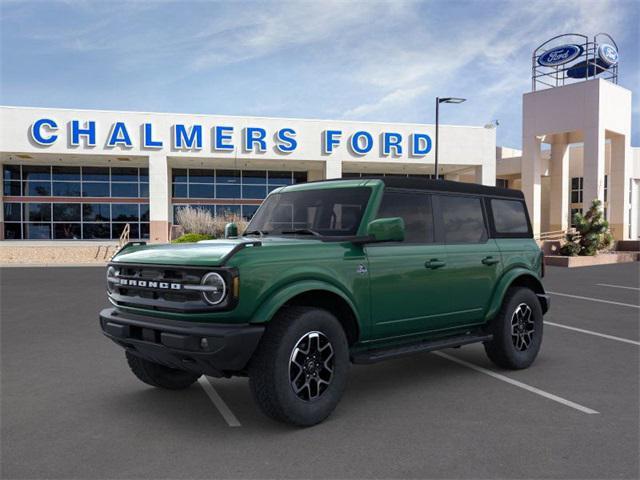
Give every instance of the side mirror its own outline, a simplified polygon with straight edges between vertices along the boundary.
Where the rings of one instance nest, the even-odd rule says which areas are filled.
[[[231,222],[226,224],[224,230],[224,237],[227,238],[234,238],[238,236],[238,228],[236,223]]]
[[[400,242],[404,240],[405,236],[405,227],[404,220],[400,217],[391,217],[389,218],[382,218],[371,221],[367,226],[367,235],[371,238],[373,242]]]

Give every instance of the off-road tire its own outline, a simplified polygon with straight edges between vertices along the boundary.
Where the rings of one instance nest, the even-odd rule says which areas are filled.
[[[324,309],[305,307],[289,307],[280,311],[268,324],[258,347],[249,364],[249,382],[251,391],[261,410],[268,416],[275,420],[299,426],[312,426],[326,419],[336,407],[345,389],[349,365],[349,348],[345,333],[341,325],[334,315]],[[310,400],[302,400],[294,391],[290,375],[290,362],[294,349],[301,339],[312,332],[319,332],[325,336],[333,350],[333,370],[330,383],[317,398]]]
[[[507,291],[500,310],[490,324],[490,331],[493,335],[493,340],[484,344],[485,350],[491,361],[501,368],[516,370],[529,367],[537,356],[542,342],[543,330],[543,315],[540,303],[536,295],[532,290],[522,287],[513,287]],[[530,336],[531,342],[526,349],[521,350],[516,346],[512,330],[512,319],[520,307],[524,305],[529,308],[533,331]]]
[[[186,389],[198,379],[201,375],[190,372],[171,368],[146,360],[127,351],[126,356],[127,362],[131,370],[139,380],[149,385],[160,388],[174,390]]]

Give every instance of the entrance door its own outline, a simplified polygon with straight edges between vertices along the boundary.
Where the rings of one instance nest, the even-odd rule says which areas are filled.
[[[447,283],[446,278],[448,274],[447,260],[444,245],[435,241],[431,196],[425,193],[386,189],[377,218],[402,217],[405,223],[405,241],[396,243],[368,244],[365,249],[369,264],[372,322],[372,334],[375,339],[407,337],[437,328],[438,322],[446,312]]]

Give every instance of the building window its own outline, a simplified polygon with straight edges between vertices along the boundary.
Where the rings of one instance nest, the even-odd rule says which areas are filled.
[[[373,173],[343,172],[341,177],[345,179],[352,178],[364,178],[387,177],[410,178],[435,179],[435,175],[431,174],[408,174],[402,173],[403,174],[392,173]],[[445,180],[444,174],[439,174],[437,179]]]
[[[570,203],[583,203],[583,177],[572,177],[571,180]]]
[[[570,211],[570,222],[571,228],[575,228],[576,226],[576,224],[574,220],[574,216],[577,212],[578,213],[582,214],[582,208],[572,208]]]
[[[221,216],[227,214],[236,214],[250,220],[262,201],[271,191],[282,186],[307,182],[307,172],[259,170],[195,169],[187,169],[177,168],[172,170],[172,180],[171,191],[174,202],[173,212],[175,221],[177,210],[187,205],[208,210],[213,216]],[[243,200],[242,205],[236,204],[226,204],[225,200]],[[176,203],[174,199],[189,199],[189,203]]]
[[[496,179],[496,187],[507,189],[509,188],[508,181],[507,179],[498,179],[500,178]]]
[[[128,222],[131,229],[130,238],[149,238],[148,173],[148,168],[128,167],[98,167],[22,165],[3,165],[4,205],[5,239],[117,239]],[[41,201],[27,201],[23,198],[10,199],[11,197],[44,197]],[[99,201],[84,201],[86,197],[96,197]]]

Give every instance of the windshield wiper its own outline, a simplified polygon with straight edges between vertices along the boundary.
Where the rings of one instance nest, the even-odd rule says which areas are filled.
[[[302,234],[311,235],[319,237],[322,237],[322,234],[312,229],[306,228],[301,228],[299,229],[285,230],[280,233],[285,234]]]
[[[268,235],[269,232],[268,231],[264,231],[257,229],[255,230],[247,231],[243,233],[243,236],[254,235],[258,235],[261,237],[267,235]]]

